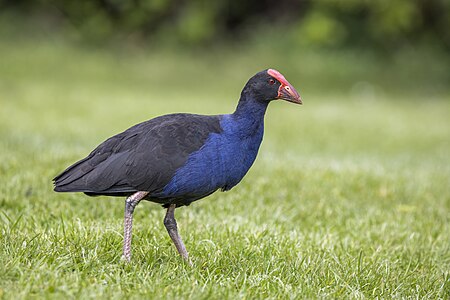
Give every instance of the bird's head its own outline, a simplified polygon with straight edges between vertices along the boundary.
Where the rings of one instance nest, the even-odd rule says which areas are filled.
[[[268,69],[258,73],[251,78],[248,82],[243,92],[252,93],[259,101],[269,101],[279,99],[285,100],[291,102],[298,104],[302,104],[301,98],[299,94],[296,90],[285,78],[281,73],[276,70],[272,69]]]

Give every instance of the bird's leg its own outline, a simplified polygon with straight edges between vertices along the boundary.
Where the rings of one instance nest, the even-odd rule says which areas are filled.
[[[125,201],[124,229],[124,236],[123,253],[122,257],[125,261],[129,262],[131,258],[131,248],[132,226],[133,212],[138,203],[146,196],[147,196],[148,192],[139,191],[135,193],[128,197]]]
[[[182,240],[178,232],[177,225],[174,215],[174,211],[176,207],[176,204],[171,204],[168,208],[164,220],[164,224],[168,232],[168,233],[176,247],[179,253],[188,263],[192,265],[191,261],[189,260],[188,253]]]

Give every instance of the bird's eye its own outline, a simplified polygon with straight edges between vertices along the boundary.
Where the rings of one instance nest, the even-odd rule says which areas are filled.
[[[268,83],[271,85],[273,85],[275,82],[275,80],[273,79],[269,79]]]

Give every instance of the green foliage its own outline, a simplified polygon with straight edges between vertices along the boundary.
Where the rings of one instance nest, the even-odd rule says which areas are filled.
[[[316,46],[332,46],[342,44],[347,32],[340,22],[326,14],[322,12],[314,12],[314,13],[307,15],[305,19],[300,22],[296,27],[294,34],[297,39],[296,41],[299,45]]]
[[[131,41],[136,40],[151,43],[174,43],[192,45],[206,45],[220,41],[237,42],[253,38],[261,33],[260,28],[274,27],[279,32],[291,34],[278,34],[277,40],[286,40],[295,45],[307,45],[317,47],[359,47],[391,50],[417,43],[432,43],[444,48],[450,48],[450,2],[445,0],[402,0],[392,1],[388,0],[366,1],[355,0],[281,1],[276,2],[251,0],[247,1],[234,1],[224,0],[212,1],[196,0],[190,1],[162,0],[111,1],[97,0],[86,1],[8,0],[4,6],[0,18],[4,23],[10,13],[35,27],[47,24],[47,28],[101,43],[111,39]]]
[[[211,10],[206,9],[203,5],[198,4],[196,5],[190,5],[183,11],[182,15],[178,20],[178,25],[177,32],[179,37],[182,41],[194,44],[200,43],[204,41],[211,40],[217,29],[214,23],[216,16],[217,11]]]
[[[272,51],[226,51],[195,56],[184,53],[120,52],[69,47],[61,42],[14,42],[2,40],[0,46],[0,227],[0,298],[9,299],[291,299],[307,298],[368,299],[415,298],[448,299],[450,295],[450,193],[448,183],[450,179],[450,101],[448,87],[435,94],[427,92],[441,83],[435,71],[424,75],[424,70],[445,69],[435,55],[405,54],[402,59],[416,64],[380,61],[359,55],[304,53],[298,61],[287,55],[274,56]],[[69,164],[85,155],[102,140],[136,123],[164,113],[179,111],[214,114],[232,111],[245,80],[267,64],[275,65],[303,95],[304,106],[297,106],[284,102],[272,102],[266,115],[266,135],[256,163],[242,183],[230,192],[216,194],[175,212],[181,232],[195,265],[189,268],[178,256],[162,224],[164,212],[157,204],[143,203],[136,207],[132,263],[127,265],[120,261],[122,234],[123,198],[86,197],[81,194],[57,194],[52,191],[51,178]],[[404,73],[422,73],[424,77],[401,78]],[[364,77],[365,72],[372,73],[373,78]]]

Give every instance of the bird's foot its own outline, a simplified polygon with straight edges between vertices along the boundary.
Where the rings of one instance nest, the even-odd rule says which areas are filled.
[[[123,254],[124,255],[122,255],[120,260],[126,263],[130,263],[131,261],[131,256],[127,256]]]
[[[194,265],[192,261],[188,258],[189,259],[185,259],[185,262],[191,267],[195,266]]]

